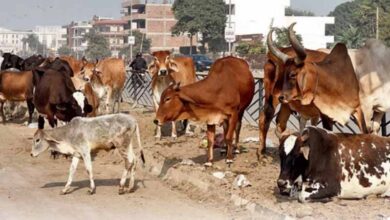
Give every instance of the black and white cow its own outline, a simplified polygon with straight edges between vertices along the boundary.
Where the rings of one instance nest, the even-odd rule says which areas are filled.
[[[332,133],[322,129],[314,127],[309,127],[304,131],[302,135],[293,134],[283,138],[281,142],[280,150],[281,170],[278,182],[278,186],[282,194],[293,193],[295,187],[301,185],[299,192],[298,198],[300,202],[305,202],[336,197],[344,199],[359,199],[364,198],[370,195],[385,196],[390,196],[390,138],[380,137],[375,135],[363,134],[346,134]]]

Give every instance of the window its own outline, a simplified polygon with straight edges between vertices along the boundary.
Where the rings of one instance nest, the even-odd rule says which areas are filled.
[[[235,4],[231,4],[231,14],[234,15],[235,15]],[[225,11],[228,16],[229,13],[229,4],[226,4],[225,7]]]

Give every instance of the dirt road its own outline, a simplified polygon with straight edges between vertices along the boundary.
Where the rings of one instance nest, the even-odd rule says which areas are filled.
[[[0,124],[0,219],[83,219],[208,219],[229,219],[223,208],[212,207],[196,202],[181,194],[172,190],[158,179],[147,174],[142,169],[138,169],[136,176],[138,189],[134,193],[121,196],[117,194],[119,179],[124,165],[108,163],[104,158],[96,158],[93,164],[97,190],[97,194],[91,196],[87,194],[88,181],[84,166],[80,163],[73,184],[74,190],[71,194],[63,196],[59,194],[67,178],[70,161],[63,158],[56,160],[52,160],[47,152],[36,158],[29,157],[31,146],[31,138],[35,129],[29,129],[24,126],[15,124],[9,124],[5,126]],[[113,154],[109,157],[118,157],[115,155]]]

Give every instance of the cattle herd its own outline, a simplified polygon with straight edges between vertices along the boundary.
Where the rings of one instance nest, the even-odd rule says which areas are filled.
[[[267,133],[278,106],[280,111],[276,115],[276,134],[279,138],[280,174],[276,182],[281,194],[297,198],[300,202],[326,200],[335,197],[350,199],[364,198],[370,195],[390,196],[390,139],[378,136],[381,118],[390,107],[390,99],[385,98],[390,91],[390,50],[379,40],[369,39],[362,48],[349,51],[343,43],[336,44],[331,51],[325,49],[313,50],[305,49],[296,38],[292,23],[287,34],[292,47],[278,48],[273,42],[271,29],[267,37],[268,54],[264,69],[264,107],[259,116],[259,147],[256,153],[259,159],[266,155],[265,141]],[[35,108],[39,114],[38,129],[33,138],[32,157],[48,149],[54,152],[71,156],[72,160],[68,181],[61,193],[68,193],[79,159],[83,159],[90,179],[90,194],[95,192],[90,153],[100,149],[118,149],[125,162],[125,168],[120,183],[120,195],[134,187],[135,168],[139,157],[145,162],[142,149],[138,124],[133,116],[119,113],[119,105],[126,76],[124,63],[122,59],[111,58],[90,62],[84,58],[80,60],[70,57],[45,58],[37,54],[24,60],[16,55],[4,53],[1,67],[0,88],[1,115],[4,124],[6,120],[3,108],[6,101],[15,102],[26,101],[29,114],[28,124],[32,122],[32,118]],[[223,126],[225,147],[227,151],[226,162],[229,166],[233,163],[239,140],[244,112],[254,97],[254,79],[246,60],[230,56],[216,60],[205,79],[197,81],[192,58],[172,56],[168,51],[158,51],[151,54],[154,58],[147,69],[152,78],[152,91],[155,110],[156,138],[161,138],[161,126],[167,122],[172,122],[172,138],[177,138],[176,121],[182,122],[186,128],[186,133],[190,134],[188,122],[206,122],[208,143],[206,167],[213,165],[216,126]],[[334,123],[345,125],[352,117],[363,134],[332,133]],[[296,133],[286,129],[287,121],[292,113],[300,115],[300,129]],[[53,129],[44,129],[45,117]],[[130,174],[130,185],[125,190],[125,183]],[[324,129],[315,127],[320,119]],[[132,144],[135,138],[138,142],[137,151]],[[305,128],[308,119],[314,125]],[[62,126],[57,125],[59,120],[67,123]]]

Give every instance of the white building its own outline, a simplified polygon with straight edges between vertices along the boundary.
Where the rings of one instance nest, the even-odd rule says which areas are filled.
[[[311,49],[326,48],[327,44],[334,42],[334,36],[325,36],[325,28],[326,24],[334,24],[334,17],[319,17],[297,16],[285,16],[285,8],[290,6],[290,0],[275,0],[269,1],[247,0],[230,0],[232,5],[232,14],[233,12],[232,20],[235,30],[236,35],[259,34],[267,35],[271,25],[274,27],[288,27],[292,22],[296,22],[295,31],[302,36],[304,46]],[[229,5],[229,0],[224,1]]]
[[[59,26],[37,26],[33,29],[33,33],[37,36],[40,43],[46,46],[47,49],[53,52],[56,52],[58,48],[59,48],[64,45],[66,45],[67,40],[66,37],[67,32],[66,28]]]
[[[23,51],[24,47],[22,39],[26,37],[33,32],[29,31],[16,31],[3,28],[0,27],[0,50],[4,52],[11,52],[18,53],[22,51]]]

